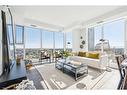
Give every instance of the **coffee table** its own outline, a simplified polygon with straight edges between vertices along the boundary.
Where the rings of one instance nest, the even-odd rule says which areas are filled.
[[[88,66],[87,65],[83,63],[80,65],[71,64],[68,60],[67,62],[66,59],[60,59],[62,60],[57,60],[57,64],[56,62],[55,66],[57,69],[61,69],[64,74],[65,69],[66,70],[67,70],[73,73],[74,73],[75,77],[75,81],[76,80],[82,77],[83,77],[83,76],[88,74]],[[70,61],[71,61],[71,60],[70,59]]]

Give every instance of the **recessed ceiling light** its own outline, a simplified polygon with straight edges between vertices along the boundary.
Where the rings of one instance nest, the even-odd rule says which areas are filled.
[[[32,24],[33,25],[29,25],[33,27],[37,27],[37,26]]]
[[[100,24],[98,23],[103,23],[105,21],[100,21],[96,23]]]

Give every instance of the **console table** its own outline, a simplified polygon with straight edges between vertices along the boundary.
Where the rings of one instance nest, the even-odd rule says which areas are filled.
[[[26,69],[24,61],[20,61],[22,62],[19,64],[14,63],[10,71],[11,72],[6,72],[1,76],[0,77],[0,89],[2,89],[10,85],[14,84],[19,83],[23,80],[27,79],[26,74]]]

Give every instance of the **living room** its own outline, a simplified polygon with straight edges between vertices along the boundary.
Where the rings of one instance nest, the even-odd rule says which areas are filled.
[[[65,89],[68,90],[70,89],[75,90],[114,89],[127,89],[126,78],[127,72],[126,68],[127,64],[126,56],[127,52],[127,33],[126,35],[127,27],[127,7],[125,6],[0,6],[0,10],[2,11],[1,16],[6,18],[7,35],[2,35],[7,38],[8,52],[4,51],[4,46],[3,50],[9,60],[8,62],[11,62],[12,66],[9,67],[12,68],[8,71],[8,66],[9,65],[5,65],[5,68],[2,68],[3,62],[0,67],[1,68],[6,70],[1,71],[0,83],[1,89],[36,89],[61,90]],[[8,80],[5,76],[7,71],[12,74]],[[24,72],[17,71],[17,65],[19,69],[20,64],[22,66],[20,70]],[[17,74],[18,79],[14,78],[13,74]],[[4,22],[3,18],[0,20]],[[3,56],[3,53],[0,54]],[[14,71],[12,69],[15,68]]]

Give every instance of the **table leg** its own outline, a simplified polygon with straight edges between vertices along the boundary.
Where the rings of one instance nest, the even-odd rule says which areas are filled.
[[[75,79],[77,82],[77,70],[75,68]]]
[[[64,72],[64,62],[62,68],[63,74]]]

